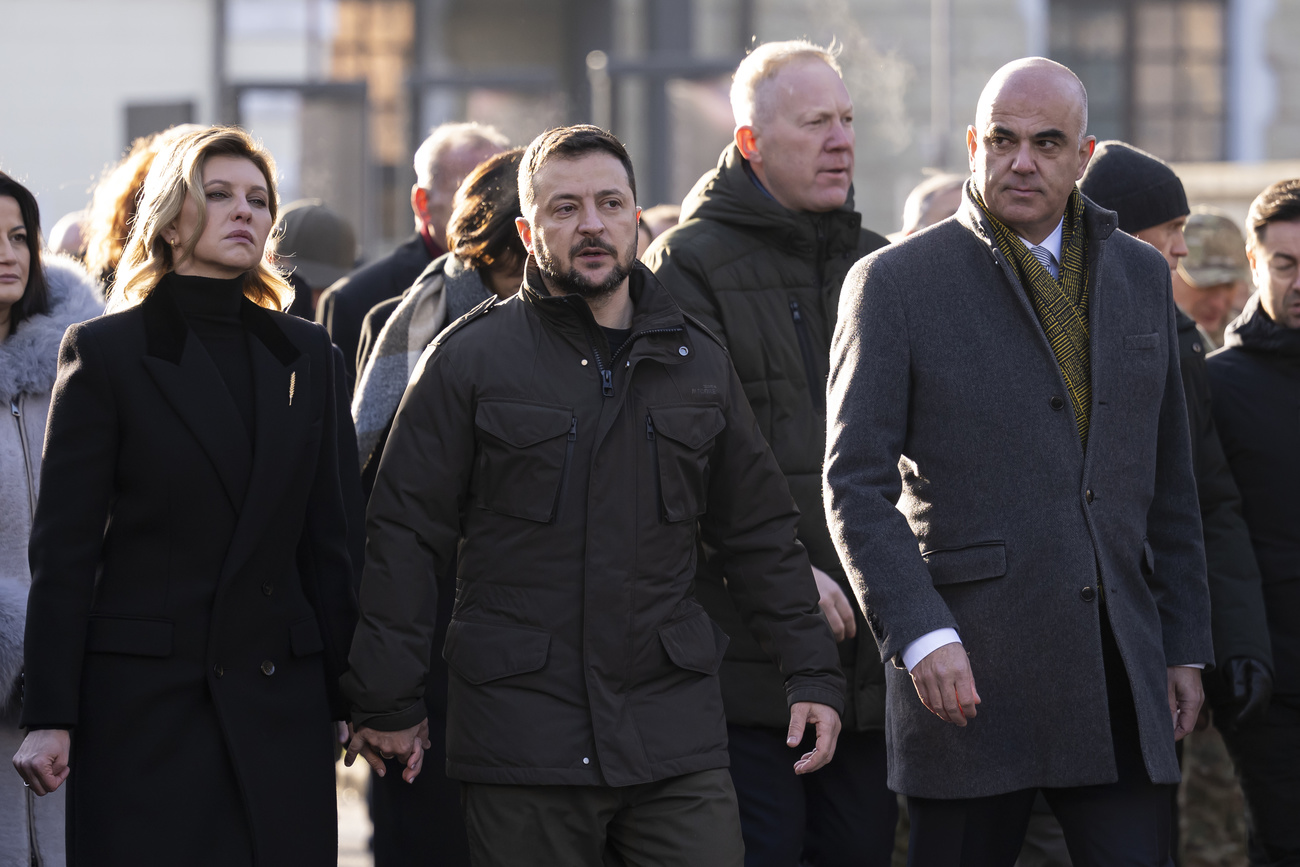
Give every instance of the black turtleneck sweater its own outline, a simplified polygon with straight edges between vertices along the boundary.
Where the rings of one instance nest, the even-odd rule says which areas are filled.
[[[254,435],[254,394],[247,333],[239,314],[243,293],[244,278],[222,279],[178,275],[173,272],[163,277],[163,282],[171,291],[188,325],[213,361],[240,416],[251,443]]]

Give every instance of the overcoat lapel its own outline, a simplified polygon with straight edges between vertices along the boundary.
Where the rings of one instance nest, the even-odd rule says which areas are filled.
[[[249,347],[254,387],[255,437],[247,494],[224,565],[222,581],[234,575],[252,553],[261,534],[268,530],[299,459],[311,418],[310,360],[284,334],[267,312],[245,299],[241,308],[241,317],[250,334]]]
[[[970,197],[965,191],[957,219],[986,246],[1005,277],[1032,332],[1037,335],[1042,355],[1056,373],[1063,394],[1068,394],[1068,389],[1052,348],[1024,287],[1020,283],[1012,264],[998,248],[989,225]],[[1082,221],[1088,244],[1087,254],[1088,268],[1090,368],[1094,384],[1098,381],[1098,355],[1099,311],[1104,302],[1100,297],[1103,287],[1098,275],[1102,267],[1102,254],[1105,243],[1116,227],[1116,219],[1113,213],[1100,208],[1085,197],[1085,209]],[[1086,460],[1082,442],[1079,442],[1080,456]],[[1097,400],[1094,386],[1093,409],[1095,414]]]
[[[148,347],[143,363],[166,399],[208,455],[235,510],[240,510],[244,504],[252,462],[252,447],[236,407],[214,363],[197,339],[191,339],[188,326],[176,302],[164,288],[152,293],[141,305]]]

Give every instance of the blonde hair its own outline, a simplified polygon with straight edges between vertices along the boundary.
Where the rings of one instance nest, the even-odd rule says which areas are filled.
[[[813,59],[822,61],[842,77],[843,73],[837,59],[839,48],[834,42],[828,47],[823,47],[804,39],[766,43],[754,48],[737,67],[730,91],[730,100],[736,126],[757,126],[757,120],[760,113],[760,86],[771,80],[782,68],[795,61]]]
[[[187,132],[203,128],[197,125],[187,124],[163,132],[139,137],[133,141],[126,156],[105,173],[94,189],[92,201],[86,221],[85,263],[91,274],[106,282],[112,279],[122,257],[136,211],[139,197],[147,174],[158,152],[169,140]]]
[[[156,156],[146,178],[136,214],[111,293],[111,310],[122,310],[146,299],[164,275],[174,269],[175,262],[191,256],[206,226],[206,200],[203,187],[203,170],[208,157],[225,156],[249,159],[266,179],[271,222],[276,222],[279,203],[275,185],[275,168],[272,156],[245,131],[237,127],[214,127],[182,134],[165,143]],[[293,289],[269,258],[270,243],[255,267],[244,275],[244,295],[261,307],[283,311],[293,299]],[[181,240],[174,252],[162,233],[179,219],[186,196],[198,207],[198,222],[192,235]]]

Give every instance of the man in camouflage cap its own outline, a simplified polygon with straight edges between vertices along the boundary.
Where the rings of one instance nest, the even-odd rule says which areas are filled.
[[[1234,314],[1233,301],[1243,286],[1249,284],[1250,272],[1245,250],[1245,239],[1238,224],[1222,211],[1206,206],[1194,207],[1183,232],[1188,252],[1172,275],[1172,287],[1176,304],[1192,318],[1217,345],[1221,344],[1224,329]]]

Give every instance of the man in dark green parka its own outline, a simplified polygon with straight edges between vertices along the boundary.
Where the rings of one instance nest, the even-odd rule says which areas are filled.
[[[858,259],[886,243],[883,237],[863,229],[852,202],[853,146],[852,103],[832,54],[812,44],[795,40],[758,47],[738,68],[730,97],[737,124],[735,141],[723,151],[717,167],[702,177],[683,203],[681,223],[658,238],[643,258],[685,311],[703,323],[726,344],[747,396],[800,509],[799,537],[808,551],[821,594],[821,606],[839,642],[840,660],[850,687],[835,764],[817,774],[796,779],[785,753],[786,702],[781,674],[743,624],[708,549],[700,559],[696,596],[732,639],[721,672],[730,743],[731,767],[740,803],[747,867],[814,860],[820,864],[888,864],[897,812],[885,782],[883,669],[828,534],[822,499],[821,469],[825,438],[825,390],[830,346],[843,276]]]

